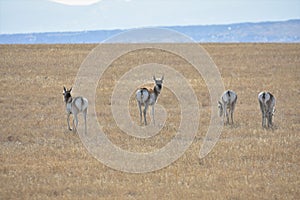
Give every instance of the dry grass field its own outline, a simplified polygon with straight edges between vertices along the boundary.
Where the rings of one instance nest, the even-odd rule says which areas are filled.
[[[300,89],[300,44],[204,44],[203,47],[207,50],[219,69],[226,88],[236,91],[238,95],[234,126],[225,126],[219,141],[210,153],[200,161],[198,154],[209,125],[211,104],[205,83],[195,70],[180,58],[166,52],[155,50],[143,50],[127,54],[114,61],[105,73],[98,86],[96,107],[98,119],[103,124],[103,129],[112,142],[124,149],[139,152],[153,151],[164,146],[175,134],[180,122],[180,110],[177,102],[170,90],[164,88],[158,101],[168,112],[167,121],[160,134],[148,139],[138,139],[122,133],[113,121],[110,108],[110,91],[122,74],[132,67],[145,63],[156,62],[171,66],[182,73],[193,87],[199,100],[200,116],[200,126],[194,141],[182,157],[170,165],[160,170],[148,173],[136,174],[121,172],[107,167],[89,154],[78,136],[67,130],[65,107],[62,92],[63,86],[71,87],[74,83],[78,69],[88,54],[96,45],[0,45],[0,106],[1,110],[0,121],[0,199],[298,199],[300,195],[300,117],[299,109]],[[271,91],[277,99],[274,130],[266,130],[261,127],[261,115],[256,95],[263,90]],[[132,97],[130,104],[132,118],[138,122],[138,110]],[[150,74],[149,81],[153,80]]]

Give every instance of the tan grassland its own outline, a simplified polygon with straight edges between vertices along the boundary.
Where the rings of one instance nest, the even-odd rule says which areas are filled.
[[[127,135],[120,131],[113,119],[110,108],[110,100],[111,90],[119,78],[132,67],[151,62],[172,66],[186,77],[196,93],[199,102],[200,114],[200,125],[196,136],[192,144],[184,154],[176,161],[163,169],[149,173],[135,174],[126,173],[109,168],[93,157],[85,148],[78,135],[67,130],[65,107],[62,94],[63,85],[70,87],[74,83],[78,69],[88,54],[97,45],[0,45],[0,174],[0,199],[298,199],[300,195],[300,117],[299,109],[300,95],[300,44],[204,44],[203,46],[219,68],[225,87],[237,91],[238,97],[234,125],[225,127],[219,140],[211,152],[204,158],[200,160],[198,154],[210,122],[210,107],[212,103],[217,106],[217,102],[211,103],[206,84],[193,67],[177,56],[164,51],[147,49],[129,53],[114,61],[103,76],[97,88],[97,115],[105,132],[112,142],[124,149],[139,152],[153,151],[164,146],[175,134],[180,122],[180,109],[177,100],[170,90],[164,88],[158,102],[165,107],[168,112],[167,121],[160,134],[148,139],[138,139]],[[261,127],[261,115],[256,95],[262,90],[269,90],[277,99],[274,130],[266,130]],[[133,97],[130,101],[130,113],[135,121],[139,120],[137,107]],[[165,75],[166,81],[176,81],[170,79]],[[151,73],[148,81],[152,80]]]

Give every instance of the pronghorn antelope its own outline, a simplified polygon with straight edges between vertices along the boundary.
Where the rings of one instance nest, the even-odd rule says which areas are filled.
[[[81,112],[82,112],[84,116],[85,126],[85,134],[87,131],[86,120],[88,104],[88,100],[86,98],[82,97],[79,96],[79,97],[72,98],[71,93],[72,87],[68,90],[64,87],[63,86],[64,92],[63,91],[64,99],[64,100],[66,104],[67,119],[68,129],[71,131],[69,120],[70,122],[70,114],[73,114],[73,132],[75,133],[77,129],[78,121],[78,117],[77,115]]]
[[[260,107],[262,114],[262,126],[265,127],[266,127],[266,120],[268,123],[267,128],[268,126],[268,128],[273,126],[272,122],[272,118],[275,112],[275,97],[269,92],[260,92],[258,96],[258,100],[260,105]]]
[[[233,125],[233,114],[237,100],[237,95],[234,91],[228,90],[226,91],[225,91],[221,97],[221,101],[218,101],[219,113],[220,117],[226,118],[227,119],[226,124],[229,124],[229,115],[228,117],[229,113],[231,117],[231,121]],[[228,114],[227,110],[228,108],[229,112]]]
[[[154,82],[155,80],[155,85],[153,89],[145,88],[141,88],[136,91],[136,101],[137,99],[140,115],[140,121],[142,124],[142,115],[144,114],[144,124],[147,125],[146,115],[148,107],[150,104],[152,107],[152,117],[153,123],[155,126],[154,111],[154,106],[161,91],[164,77],[163,75],[161,79],[156,79],[154,75],[153,77]],[[143,114],[142,113],[142,106],[144,106]]]

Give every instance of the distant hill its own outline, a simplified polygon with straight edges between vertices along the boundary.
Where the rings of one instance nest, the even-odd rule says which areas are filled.
[[[177,26],[161,27],[177,31],[191,37],[194,41],[203,43],[210,42],[272,42],[295,43],[300,42],[300,19],[293,20],[272,22],[248,23],[244,23],[221,25],[205,25],[183,26]],[[17,34],[0,34],[0,44],[40,44],[69,43],[99,43],[108,38],[125,30],[115,29],[117,30],[103,30],[93,31],[71,32],[60,32]]]

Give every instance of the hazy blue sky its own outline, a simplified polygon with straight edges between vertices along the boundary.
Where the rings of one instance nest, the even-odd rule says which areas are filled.
[[[300,18],[300,0],[99,0],[92,0],[85,1],[75,0],[0,0],[0,33],[17,33],[40,32],[65,31],[95,30],[99,29],[134,28],[154,26],[187,25],[222,24],[243,22],[273,21]],[[69,5],[55,2],[56,1],[66,1],[74,5]],[[78,5],[90,1],[97,3],[87,5]]]

